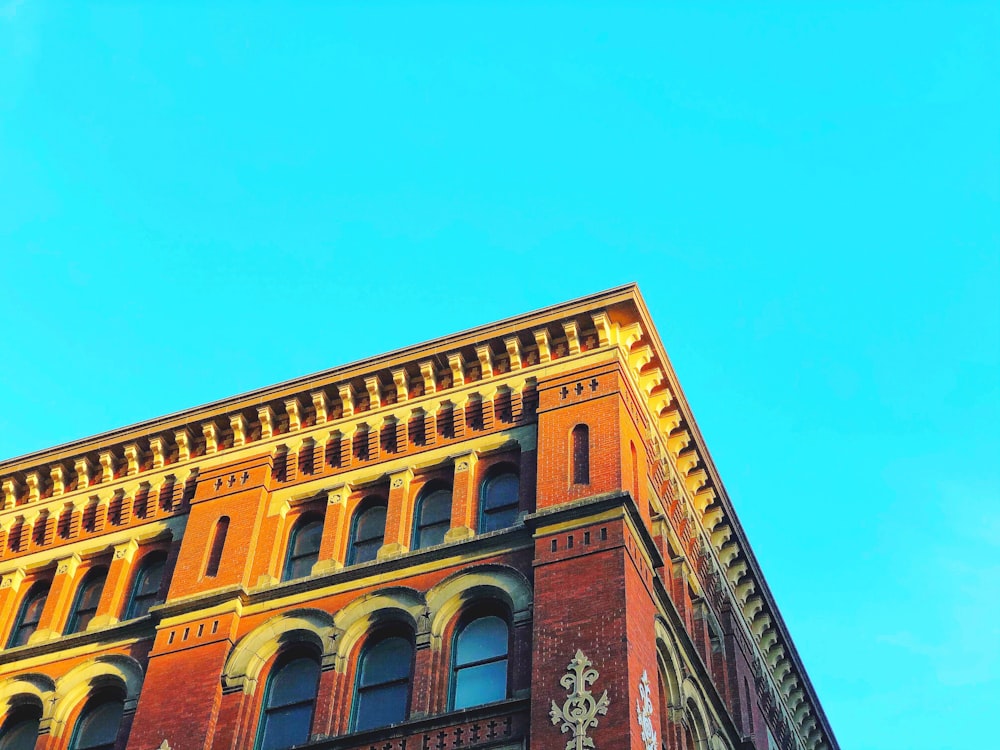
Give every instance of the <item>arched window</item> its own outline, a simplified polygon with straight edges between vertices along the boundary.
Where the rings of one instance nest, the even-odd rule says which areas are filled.
[[[362,563],[376,559],[377,551],[383,544],[385,534],[386,508],[385,501],[379,498],[365,500],[355,514],[347,563],[352,564]]]
[[[417,503],[415,515],[415,527],[413,537],[413,548],[418,549],[443,543],[446,534],[450,528],[452,497],[452,492],[449,488],[438,486],[422,493]]]
[[[85,630],[96,613],[106,579],[107,571],[104,567],[99,567],[88,572],[79,586],[73,605],[66,630],[67,634],[80,632]]]
[[[357,731],[385,726],[403,721],[408,715],[413,656],[412,639],[407,635],[394,630],[373,637],[362,653],[358,669],[351,725],[352,730]]]
[[[218,573],[228,532],[230,521],[229,516],[221,516],[216,523],[205,571],[205,577],[216,577]]]
[[[293,580],[309,576],[313,567],[318,560],[323,528],[323,521],[313,516],[307,516],[297,523],[290,534],[287,554],[282,577],[283,581]]]
[[[280,750],[307,743],[309,739],[321,666],[313,654],[294,652],[276,663],[276,667],[269,675],[265,691],[256,750]]]
[[[124,702],[122,696],[115,691],[102,691],[89,700],[75,726],[69,746],[69,750],[114,750],[124,711]]]
[[[589,427],[584,424],[577,424],[572,431],[572,462],[573,484],[590,484],[590,471],[589,460],[590,456],[589,433]]]
[[[25,645],[30,637],[37,629],[49,589],[49,582],[37,582],[30,588],[23,601],[7,644],[8,648]]]
[[[501,700],[507,697],[508,675],[509,628],[505,620],[493,613],[471,619],[458,629],[453,643],[452,656],[451,689],[451,709],[461,709]]]
[[[510,527],[516,522],[518,511],[519,479],[515,473],[507,471],[494,474],[488,477],[481,486],[480,509],[480,522],[479,526],[480,534]]]
[[[0,750],[34,750],[38,736],[41,714],[41,707],[36,705],[20,705],[12,711],[0,727]]]
[[[162,552],[154,552],[147,555],[143,560],[135,579],[124,619],[131,619],[146,615],[152,606],[161,603],[160,590],[162,586],[166,560],[166,555]]]

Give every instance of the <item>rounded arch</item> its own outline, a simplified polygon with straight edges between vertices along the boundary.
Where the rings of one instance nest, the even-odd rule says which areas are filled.
[[[38,673],[29,673],[8,678],[0,683],[0,725],[11,711],[25,705],[34,705],[41,708],[42,715],[41,720],[43,726],[51,719],[55,689],[55,682],[46,675]]]
[[[335,657],[335,667],[338,672],[345,673],[348,661],[358,645],[372,628],[381,624],[396,621],[409,626],[419,638],[427,629],[426,604],[424,598],[415,590],[404,587],[390,587],[355,599],[337,613],[333,621],[339,634]]]
[[[683,699],[684,714],[688,721],[694,738],[700,747],[707,747],[711,734],[709,722],[709,714],[701,688],[692,676],[687,676],[681,684],[681,691]]]
[[[269,619],[242,637],[229,654],[222,673],[223,688],[229,690],[240,689],[245,693],[253,693],[263,668],[278,651],[290,644],[299,642],[311,644],[317,648],[321,656],[321,663],[327,663],[333,657],[336,634],[333,617],[327,612],[317,609],[302,609],[286,612]]]
[[[54,736],[59,736],[70,718],[86,701],[93,692],[105,688],[112,688],[122,691],[126,713],[135,710],[144,675],[141,665],[131,657],[119,654],[98,656],[78,665],[56,680],[50,733]]]
[[[466,569],[444,579],[429,590],[426,596],[430,617],[430,630],[432,647],[440,650],[444,634],[449,624],[463,609],[466,605],[478,599],[498,599],[509,608],[513,622],[521,621],[530,617],[532,598],[531,586],[525,577],[513,568],[501,565],[484,565]]]
[[[681,685],[683,678],[680,655],[674,636],[666,623],[661,617],[657,616],[654,625],[656,640],[658,662],[664,674],[668,695],[668,705],[673,708],[680,708],[683,704],[681,692]]]

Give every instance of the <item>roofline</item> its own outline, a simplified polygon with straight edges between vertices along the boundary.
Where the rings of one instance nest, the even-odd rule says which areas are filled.
[[[212,412],[229,411],[243,403],[247,406],[277,398],[285,392],[301,390],[316,381],[334,379],[340,374],[345,379],[359,375],[358,370],[369,370],[387,366],[395,360],[416,358],[419,352],[427,350],[428,357],[488,337],[502,335],[505,329],[522,328],[533,319],[560,318],[568,316],[574,308],[592,309],[632,300],[645,311],[637,284],[632,282],[627,284],[578,298],[397,349],[196,406],[9,458],[0,460],[0,472],[13,473],[34,464],[60,460],[70,455],[93,450],[103,444],[125,441],[136,433],[143,434],[208,417]]]

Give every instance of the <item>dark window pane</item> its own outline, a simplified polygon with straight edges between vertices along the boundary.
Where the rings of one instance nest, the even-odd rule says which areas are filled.
[[[383,726],[404,720],[408,714],[409,686],[411,677],[413,646],[409,639],[398,636],[390,636],[367,648],[362,655],[355,699],[353,729],[358,730]]]
[[[39,731],[40,711],[36,708],[16,710],[0,728],[0,750],[34,750]]]
[[[450,528],[450,521],[424,527],[419,530],[417,549],[424,548],[436,545],[441,544],[445,541],[445,536]]]
[[[417,549],[443,543],[445,535],[450,527],[452,496],[451,490],[441,489],[429,494],[420,501],[418,523],[413,547]]]
[[[359,683],[361,687],[376,685],[402,679],[406,681],[409,677],[412,659],[412,647],[409,641],[401,637],[391,637],[385,639],[366,651],[362,662]]]
[[[85,710],[78,723],[70,746],[71,750],[105,750],[105,748],[113,748],[123,714],[123,702],[119,700],[106,700],[89,707]]]
[[[283,580],[292,580],[305,577],[311,574],[314,564],[318,561],[323,525],[321,521],[313,520],[298,527],[293,531],[290,541],[288,557],[283,575]]]
[[[40,586],[36,585],[29,591],[24,600],[15,626],[11,634],[8,644],[10,648],[26,644],[29,638],[36,631],[49,590],[48,583]]]
[[[488,511],[483,515],[482,533],[504,529],[511,527],[516,521],[518,513],[518,507],[515,505],[495,510]]]
[[[489,616],[473,620],[461,631],[456,641],[456,650],[455,665],[459,667],[472,663],[507,655],[508,641],[508,632],[507,625],[500,617]]]
[[[353,538],[348,558],[348,564],[355,564],[370,561],[376,559],[378,549],[382,546],[385,532],[386,506],[376,505],[365,509],[356,519]]]
[[[298,704],[277,709],[270,710],[265,713],[264,724],[259,750],[281,750],[297,745],[305,744],[309,740],[313,710],[313,702]]]
[[[319,674],[319,664],[313,659],[306,657],[301,657],[288,662],[273,675],[269,689],[267,703],[268,707],[278,707],[305,701],[312,702],[315,698]]]
[[[507,658],[460,669],[456,672],[456,680],[454,692],[454,709],[466,708],[505,699],[507,691]]]
[[[79,589],[73,611],[68,624],[67,633],[72,633],[84,631],[96,613],[103,589],[106,576],[106,570],[100,569],[91,572],[86,576]]]
[[[318,553],[322,535],[323,524],[317,520],[305,523],[298,528],[294,536],[293,555],[300,555]]]
[[[130,619],[146,615],[152,606],[159,603],[159,592],[165,568],[165,557],[158,554],[152,556],[145,561],[137,576],[133,589],[133,595],[126,613],[125,619]]]
[[[366,688],[359,691],[354,727],[355,731],[385,726],[406,720],[409,689],[409,682],[403,682],[378,687]]]
[[[386,506],[373,506],[364,511],[358,518],[356,538],[359,540],[368,540],[376,538],[382,538],[384,535],[386,512]]]
[[[503,473],[487,479],[482,488],[481,501],[482,510],[480,528],[481,533],[507,528],[513,525],[518,515],[518,504],[519,482],[517,475],[510,473]]]
[[[421,521],[422,525],[429,525],[450,519],[452,503],[452,493],[448,490],[442,489],[434,492],[424,498],[421,504]]]
[[[273,750],[290,747],[295,744],[302,744],[308,741],[316,696],[320,669],[317,660],[304,655],[287,662],[270,676],[266,690],[258,750]]]
[[[503,473],[495,476],[487,480],[484,491],[484,508],[488,510],[510,505],[518,502],[519,481],[517,475],[510,473]]]

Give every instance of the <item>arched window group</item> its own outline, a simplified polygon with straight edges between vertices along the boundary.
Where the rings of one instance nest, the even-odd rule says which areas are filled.
[[[141,558],[129,589],[127,600],[122,608],[120,620],[128,620],[146,615],[152,607],[164,601],[165,585],[164,577],[167,558],[166,552],[162,549],[149,552]],[[98,612],[108,574],[107,565],[98,565],[84,572],[77,585],[65,622],[52,624],[52,628],[62,626],[62,632],[67,635],[84,632],[88,629]],[[17,608],[4,646],[9,649],[26,645],[39,626],[50,590],[51,580],[43,579],[35,582],[28,587]],[[0,750],[5,750],[5,746],[0,743]]]
[[[358,650],[349,715],[345,717],[347,731],[358,732],[390,726],[408,720],[412,710],[415,657],[415,635],[410,626],[396,622],[382,624],[370,632]],[[478,605],[458,618],[451,639],[447,710],[461,710],[504,700],[510,695],[509,662],[511,633],[509,612],[497,602]],[[295,644],[276,656],[265,683],[253,750],[280,750],[308,742],[315,714],[320,672],[320,657],[311,645]]]
[[[478,533],[485,533],[506,529],[516,524],[520,511],[520,484],[518,474],[509,465],[501,465],[488,472],[480,485],[478,503]],[[435,480],[423,486],[414,503],[412,519],[405,519],[411,526],[410,550],[419,550],[443,544],[452,524],[453,490],[446,482]],[[350,519],[344,564],[355,565],[376,560],[380,549],[384,546],[389,501],[382,495],[371,495],[361,500]],[[282,582],[308,577],[319,560],[324,524],[323,516],[311,510],[293,524],[289,533],[281,575]]]

